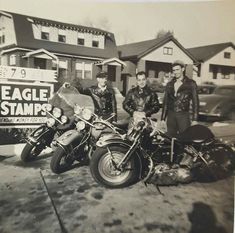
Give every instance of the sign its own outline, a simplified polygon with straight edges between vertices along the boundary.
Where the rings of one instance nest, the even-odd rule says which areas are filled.
[[[53,84],[29,83],[24,83],[20,82],[16,83],[10,82],[0,82],[0,128],[13,127],[19,128],[22,127],[28,127],[32,125],[36,125],[44,123],[46,120],[46,116],[42,109],[45,104],[48,103],[49,98],[51,98],[53,91]]]
[[[10,66],[0,66],[0,79],[17,80],[23,80],[27,81],[31,80],[34,81],[53,82],[57,82],[56,80],[56,76],[57,72],[54,70],[36,69],[20,67]]]

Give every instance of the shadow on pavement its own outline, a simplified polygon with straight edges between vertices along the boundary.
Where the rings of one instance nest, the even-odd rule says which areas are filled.
[[[188,218],[191,223],[191,228],[189,232],[190,233],[200,233],[198,232],[205,233],[227,233],[227,232],[222,226],[218,226],[216,217],[211,207],[208,205],[201,202],[196,202],[194,203],[193,204],[193,209],[191,213],[188,213]]]

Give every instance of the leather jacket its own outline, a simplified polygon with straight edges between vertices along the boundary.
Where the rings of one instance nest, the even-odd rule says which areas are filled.
[[[160,108],[157,94],[151,90],[148,86],[146,86],[142,89],[141,90],[138,86],[129,90],[127,94],[123,103],[123,107],[126,112],[127,112],[132,116],[135,110],[136,111],[141,111],[145,112],[147,117],[151,116],[153,113],[157,113],[158,112]]]
[[[108,87],[107,86],[105,90],[103,90],[96,85],[97,86],[92,86],[88,88],[86,88],[78,87],[79,92],[82,94],[88,95],[91,96],[92,99],[94,104],[94,108],[95,114],[96,114],[104,119],[108,119],[113,112],[116,115],[111,119],[115,121],[117,120],[117,107],[115,95],[114,91],[112,88]]]
[[[195,81],[187,77],[184,77],[182,84],[175,95],[174,83],[176,82],[176,79],[172,79],[167,85],[165,91],[164,99],[163,101],[162,114],[161,119],[164,120],[166,119],[168,111],[179,112],[189,112],[190,108],[190,101],[192,101],[192,120],[197,120],[198,116],[199,106],[199,102],[197,89],[197,85]]]

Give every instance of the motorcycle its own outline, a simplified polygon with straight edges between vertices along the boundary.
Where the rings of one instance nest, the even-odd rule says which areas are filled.
[[[51,104],[47,104],[43,107],[42,111],[44,111],[48,117],[46,121],[46,122],[41,125],[30,134],[25,140],[26,140],[26,144],[23,149],[21,155],[21,160],[24,162],[28,162],[33,160],[47,147],[51,147],[52,144],[55,137],[62,135],[65,131],[69,129],[74,127],[70,120],[67,116],[63,115],[63,110],[57,107],[53,107]]]
[[[101,135],[108,133],[111,137],[115,135],[122,136],[121,133],[125,133],[116,123],[116,126],[109,122],[114,116],[114,114],[109,118],[105,120],[99,117],[89,109],[76,105],[74,109],[74,121],[76,126],[75,129],[70,130],[66,132],[56,139],[56,143],[57,147],[53,154],[50,165],[52,171],[57,174],[64,172],[70,169],[73,163],[77,161],[81,164],[87,164],[89,161],[96,146],[96,142]]]
[[[234,167],[234,154],[232,149],[227,145],[216,140],[214,135],[207,127],[200,125],[195,125],[190,127],[176,138],[171,138],[163,130],[158,128],[158,122],[149,118],[144,117],[137,121],[134,120],[133,126],[123,138],[104,137],[100,137],[96,144],[97,148],[93,153],[90,163],[90,171],[95,181],[104,186],[110,188],[123,188],[142,180],[146,185],[150,183],[157,185],[168,185],[180,183],[187,183],[195,179],[198,179],[203,176],[209,176],[213,179],[217,178],[219,169],[221,174],[228,174]],[[222,157],[219,152],[216,156],[215,153],[219,149],[226,150],[226,154]]]

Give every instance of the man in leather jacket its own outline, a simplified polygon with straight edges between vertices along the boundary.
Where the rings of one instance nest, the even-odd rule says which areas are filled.
[[[111,119],[115,121],[117,120],[117,107],[115,95],[114,90],[110,87],[107,86],[107,79],[108,75],[107,72],[100,72],[96,75],[97,81],[97,85],[92,86],[87,88],[84,88],[80,86],[77,87],[78,91],[82,94],[89,95],[92,99],[94,104],[94,108],[95,114],[96,114],[104,119],[108,119],[111,115],[111,114],[115,114],[115,116]]]
[[[159,111],[160,107],[157,94],[150,89],[147,85],[147,78],[145,72],[141,71],[136,74],[136,76],[137,86],[129,90],[127,94],[123,103],[123,107],[126,112],[127,112],[132,116],[135,114],[140,114],[144,113],[147,117],[150,117],[153,113],[157,113]]]
[[[173,63],[172,67],[174,78],[168,83],[166,87],[165,92],[163,103],[161,120],[165,121],[167,117],[167,131],[170,136],[175,137],[177,134],[182,132],[191,125],[190,114],[190,102],[192,102],[192,120],[193,120],[192,124],[196,123],[198,116],[199,106],[199,102],[196,82],[184,75],[185,67],[184,63],[178,60]]]

